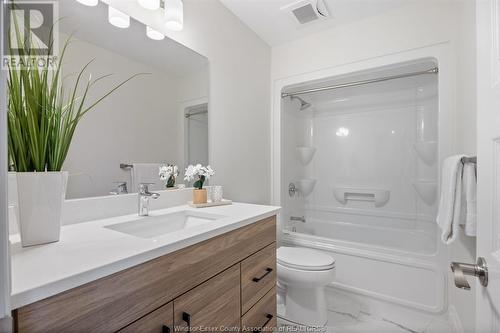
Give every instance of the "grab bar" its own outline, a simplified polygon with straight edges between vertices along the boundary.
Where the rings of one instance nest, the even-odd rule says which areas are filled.
[[[120,168],[123,169],[129,169],[133,168],[133,165],[132,164],[120,163]]]
[[[462,164],[469,163],[477,164],[477,157],[463,157],[461,160]]]

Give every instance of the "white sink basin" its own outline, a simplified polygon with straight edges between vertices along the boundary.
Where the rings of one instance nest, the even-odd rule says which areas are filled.
[[[200,212],[188,211],[180,211],[178,212],[161,215],[142,217],[131,221],[105,226],[105,228],[141,238],[151,238],[181,230],[198,226],[218,220],[225,217],[220,215],[208,214]]]

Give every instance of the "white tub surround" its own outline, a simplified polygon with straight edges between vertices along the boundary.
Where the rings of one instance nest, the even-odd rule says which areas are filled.
[[[343,293],[359,301],[365,312],[393,319],[394,308],[424,317],[438,319],[447,309],[447,263],[443,265],[444,249],[439,242],[435,220],[437,208],[437,185],[439,181],[439,167],[450,146],[448,72],[447,63],[441,63],[438,52],[434,58],[420,51],[409,54],[405,62],[389,57],[343,66],[320,72],[326,76],[308,74],[276,81],[277,97],[275,119],[275,154],[273,194],[274,202],[283,206],[282,223],[284,232],[281,236],[282,245],[306,247],[324,251],[336,260],[336,276],[327,289],[327,294]],[[300,94],[301,98],[312,105],[313,112],[301,110],[299,105],[289,98],[282,98],[281,94],[298,92],[407,73],[422,73],[426,74],[362,85]],[[289,196],[288,185],[298,179],[317,179],[317,184],[308,196]],[[315,153],[309,164],[305,165],[298,157],[297,147],[315,147]]]
[[[149,217],[138,218],[137,213],[121,216],[62,226],[60,242],[27,248],[21,248],[18,235],[12,235],[10,239],[12,243],[12,308],[18,308],[142,263],[258,221],[277,214],[279,207],[234,203],[234,205],[197,209],[185,205],[151,211]],[[145,220],[163,215],[184,211],[221,217],[206,223],[150,238],[136,237],[105,227],[116,224],[141,219]]]

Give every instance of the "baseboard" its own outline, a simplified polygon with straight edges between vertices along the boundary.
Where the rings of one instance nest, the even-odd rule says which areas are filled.
[[[455,307],[451,305],[450,305],[448,310],[448,314],[449,322],[452,328],[454,333],[464,333],[464,329],[463,328],[462,323],[458,314]]]

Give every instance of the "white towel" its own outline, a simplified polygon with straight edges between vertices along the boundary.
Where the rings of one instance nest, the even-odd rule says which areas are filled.
[[[462,193],[462,215],[461,224],[465,226],[465,233],[467,236],[476,237],[477,221],[477,188],[476,165],[472,163],[466,163],[463,170]]]
[[[140,183],[151,183],[155,185],[149,185],[149,190],[162,190],[164,187],[162,182],[159,177],[159,171],[160,163],[133,163],[131,170],[131,186],[128,190],[132,193],[138,193],[138,188]]]
[[[441,191],[438,214],[436,221],[442,232],[441,239],[446,245],[451,243],[457,238],[460,223],[462,200],[462,179],[463,165],[461,160],[465,155],[457,155],[446,158],[443,164],[441,182]]]

